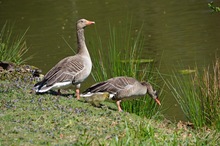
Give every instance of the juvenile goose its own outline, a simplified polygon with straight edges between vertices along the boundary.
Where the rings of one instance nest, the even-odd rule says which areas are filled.
[[[160,106],[161,104],[158,98],[157,93],[152,87],[151,84],[150,84],[146,82],[140,82],[133,78],[129,77],[121,76],[122,77],[117,77],[106,80],[107,81],[97,83],[93,85],[87,89],[83,92],[84,96],[87,94],[91,95],[92,93],[103,92],[107,92],[110,94],[109,97],[110,99],[115,100],[118,108],[118,111],[122,111],[121,107],[120,105],[121,101],[128,99],[136,98],[136,96],[142,96],[146,94],[147,92]]]
[[[93,106],[100,107],[100,103],[108,99],[109,99],[109,93],[107,92],[96,92],[98,93],[93,93],[89,95],[90,94],[85,95],[81,95],[81,97],[84,97],[86,102],[91,103]]]
[[[78,100],[80,97],[80,84],[88,77],[90,73],[92,68],[92,64],[90,56],[86,46],[84,34],[84,28],[89,25],[94,24],[95,24],[95,22],[86,20],[87,19],[81,19],[76,22],[77,39],[77,43],[78,51],[76,55],[67,57],[63,59],[59,62],[50,70],[47,73],[44,77],[42,81],[35,84],[35,88],[34,88],[37,93],[41,93],[46,92],[53,89],[58,89],[58,94],[61,94],[59,89],[70,87],[68,86],[75,85],[76,87],[76,95]]]

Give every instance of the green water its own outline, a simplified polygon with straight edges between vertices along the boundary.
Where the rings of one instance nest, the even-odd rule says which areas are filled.
[[[108,43],[109,25],[114,26],[123,32],[125,25],[132,26],[132,30],[134,34],[143,26],[142,31],[145,37],[143,56],[144,59],[153,59],[157,61],[160,72],[166,74],[171,74],[173,68],[182,70],[190,68],[193,69],[196,64],[200,68],[211,65],[216,57],[220,57],[220,20],[219,22],[220,13],[212,13],[206,4],[210,1],[204,0],[189,0],[185,1],[171,0],[170,1],[160,0],[153,1],[147,0],[140,1],[128,0],[113,0],[105,1],[95,0],[91,1],[85,0],[75,0],[56,1],[46,0],[42,1],[36,0],[28,1],[30,0],[0,0],[0,27],[7,21],[15,23],[15,33],[22,33],[30,26],[26,39],[30,49],[26,56],[34,55],[28,63],[36,66],[42,69],[44,74],[62,58],[74,54],[66,44],[63,38],[68,42],[74,50],[76,46],[75,27],[75,23],[78,19],[83,18],[95,21],[96,24],[86,29],[85,35],[88,48],[92,46],[91,43],[93,37],[97,37],[97,33],[102,39],[104,44]],[[164,109],[167,109],[165,113],[168,118],[177,120],[185,118],[174,98],[167,92],[164,102]],[[91,77],[85,81],[83,89],[94,83]],[[220,6],[220,1],[214,1],[216,5]]]

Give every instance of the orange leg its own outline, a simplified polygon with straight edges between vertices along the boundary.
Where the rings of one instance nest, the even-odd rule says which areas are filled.
[[[118,109],[119,113],[120,112],[124,111],[122,110],[120,105],[121,101],[122,100],[120,100],[116,102]]]
[[[61,95],[60,89],[58,89],[57,95]]]
[[[76,89],[76,96],[79,101],[80,98],[80,90],[78,89]]]

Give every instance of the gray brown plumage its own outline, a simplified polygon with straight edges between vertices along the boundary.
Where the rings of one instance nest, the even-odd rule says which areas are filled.
[[[127,99],[136,98],[136,96],[142,96],[146,94],[147,92],[160,106],[160,102],[158,98],[157,93],[152,87],[150,83],[144,82],[140,82],[133,78],[129,77],[121,76],[122,77],[118,77],[112,78],[107,80],[93,85],[83,92],[85,94],[83,95],[88,94],[100,92],[106,92],[110,93],[110,97],[111,99],[116,101],[118,108],[119,111],[123,111],[122,110],[120,106],[120,102]]]
[[[44,77],[42,81],[36,84],[35,85],[35,91],[38,92],[43,93],[41,92],[46,92],[53,89],[58,89],[58,93],[60,93],[60,89],[65,88],[66,88],[72,85],[76,85],[76,93],[78,100],[79,98],[79,93],[80,83],[81,83],[88,77],[90,73],[92,68],[92,64],[90,56],[86,46],[84,34],[84,28],[89,25],[93,24],[96,22],[85,20],[87,19],[81,19],[76,22],[77,37],[77,43],[78,51],[76,55],[64,58],[53,67]]]

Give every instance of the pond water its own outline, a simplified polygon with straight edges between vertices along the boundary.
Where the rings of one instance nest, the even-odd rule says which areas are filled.
[[[73,54],[63,39],[65,39],[73,49],[76,45],[75,28],[75,23],[79,18],[84,18],[95,21],[96,25],[87,29],[85,33],[86,37],[87,45],[90,46],[90,41],[93,37],[97,37],[97,33],[104,40],[108,43],[107,36],[109,33],[109,25],[118,27],[118,31],[125,28],[121,24],[132,23],[132,29],[135,33],[143,25],[142,31],[145,37],[143,54],[143,58],[150,59],[152,58],[158,61],[160,66],[160,72],[166,74],[171,74],[173,68],[177,69],[183,69],[194,68],[196,64],[200,69],[212,64],[216,57],[220,57],[220,20],[219,22],[220,13],[212,13],[207,4],[210,0],[187,0],[183,1],[175,0],[157,0],[153,1],[147,0],[143,1],[125,0],[95,0],[91,1],[85,0],[74,0],[56,1],[46,0],[42,1],[36,0],[0,0],[0,27],[7,21],[15,24],[15,33],[21,33],[29,27],[26,39],[30,49],[26,56],[34,56],[28,63],[41,68],[44,74],[62,58]],[[165,97],[164,109],[167,109],[165,114],[169,119],[184,120],[185,118],[180,108],[173,97],[169,95]],[[91,77],[84,84],[87,88],[93,81]],[[213,1],[218,6],[220,6],[220,1]]]

